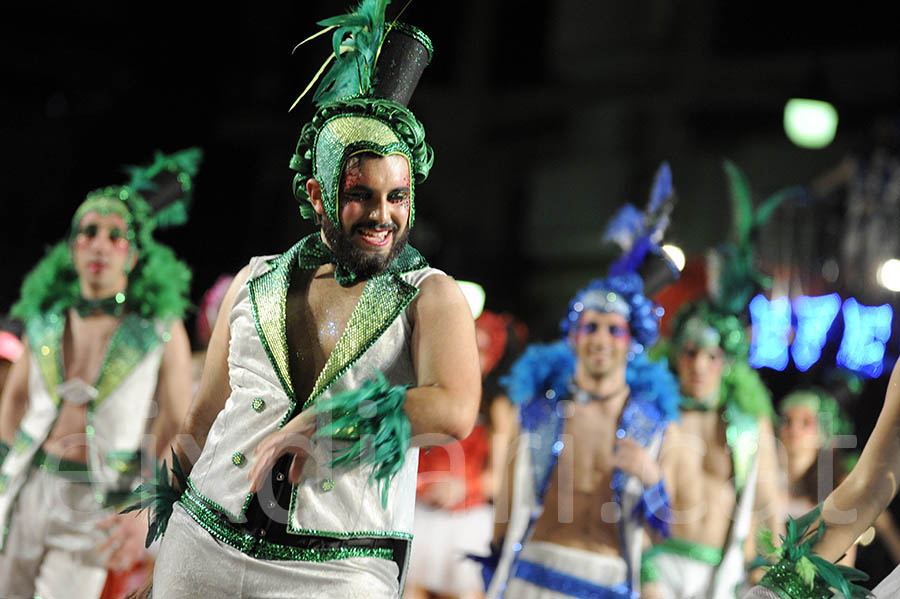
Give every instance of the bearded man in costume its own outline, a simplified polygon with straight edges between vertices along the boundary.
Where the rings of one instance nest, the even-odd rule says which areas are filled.
[[[627,253],[612,266],[608,278],[594,281],[575,295],[561,324],[563,339],[553,344],[531,346],[514,366],[506,382],[509,398],[519,406],[521,427],[517,449],[508,469],[507,487],[495,501],[495,554],[487,565],[486,577],[491,577],[487,596],[517,599],[572,597],[631,598],[637,596],[642,542],[645,524],[657,535],[666,536],[669,519],[667,493],[656,459],[670,421],[677,418],[678,395],[675,380],[662,363],[649,362],[643,351],[656,340],[661,309],[648,298],[651,288],[637,272],[638,266],[654,264],[645,257],[661,258],[657,244],[667,219],[672,177],[665,164],[658,175],[646,216],[633,209],[615,218],[606,236],[620,238],[622,220],[639,223],[636,232],[626,225]],[[504,509],[512,500],[508,521]],[[651,221],[658,210],[664,214]],[[663,272],[672,273],[665,262]]]
[[[480,378],[472,315],[454,280],[433,268],[405,240],[414,218],[416,184],[426,177],[433,160],[422,126],[405,105],[431,53],[428,37],[414,28],[384,21],[384,2],[364,2],[355,13],[322,22],[339,27],[334,45],[348,47],[317,92],[318,110],[302,131],[291,166],[295,171],[294,192],[304,216],[315,217],[321,228],[281,255],[252,259],[229,287],[213,331],[201,384],[179,440],[175,488],[180,497],[166,529],[153,579],[152,595],[172,599],[183,597],[398,597],[402,588],[412,530],[418,449],[410,445],[419,434],[448,441],[468,436],[479,410]],[[343,76],[358,77],[347,86]]]
[[[144,169],[133,169],[129,185],[92,191],[74,214],[68,239],[55,245],[24,281],[20,299],[11,312],[25,321],[25,356],[13,365],[0,405],[0,439],[9,447],[0,469],[0,521],[3,532],[0,559],[0,597],[99,598],[109,569],[127,571],[142,554],[147,525],[132,515],[116,515],[116,507],[129,496],[141,477],[142,454],[164,455],[187,410],[190,395],[189,342],[181,319],[188,304],[189,270],[151,236],[156,227],[182,223],[200,153],[195,149],[169,156],[158,154],[155,163]]]

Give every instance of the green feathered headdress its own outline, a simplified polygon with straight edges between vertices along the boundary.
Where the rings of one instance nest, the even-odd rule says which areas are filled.
[[[749,184],[742,171],[732,161],[724,160],[723,167],[728,178],[732,213],[731,239],[717,248],[710,257],[710,273],[709,284],[711,301],[718,310],[726,314],[741,314],[746,308],[751,298],[761,289],[769,289],[772,280],[755,266],[755,239],[759,231],[768,221],[781,203],[790,198],[801,197],[804,191],[799,187],[786,188],[771,195],[755,209]]]
[[[12,315],[26,320],[48,312],[62,312],[76,303],[80,296],[78,277],[71,259],[71,245],[83,216],[91,211],[122,216],[128,228],[127,235],[137,259],[134,269],[128,275],[125,308],[146,318],[182,318],[189,305],[188,294],[191,274],[189,268],[177,258],[171,249],[155,241],[153,235],[154,229],[178,225],[186,222],[193,189],[193,180],[202,158],[202,151],[195,147],[169,155],[156,152],[154,162],[145,167],[129,167],[130,178],[128,184],[102,188],[89,193],[75,212],[68,237],[50,248],[45,256],[26,277],[22,286],[20,298],[11,311]]]
[[[433,163],[433,152],[425,140],[424,128],[406,105],[424,68],[430,60],[432,52],[431,42],[419,29],[396,22],[385,23],[385,10],[390,0],[362,0],[354,11],[318,22],[324,29],[303,41],[299,46],[325,33],[332,32],[332,53],[291,108],[319,81],[312,99],[318,106],[312,120],[303,127],[289,168],[297,172],[293,181],[293,192],[304,218],[316,218],[305,187],[308,179],[315,179],[321,186],[326,215],[336,227],[340,225],[338,210],[338,189],[344,163],[351,155],[368,152],[381,156],[400,154],[407,159],[410,169],[411,202],[409,226],[414,222],[414,184],[425,180]]]

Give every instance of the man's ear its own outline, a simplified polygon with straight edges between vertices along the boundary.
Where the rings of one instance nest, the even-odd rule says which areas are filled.
[[[320,218],[324,216],[324,207],[322,195],[322,190],[321,186],[317,180],[313,178],[309,178],[306,183],[306,190],[308,194],[310,202],[315,212]]]

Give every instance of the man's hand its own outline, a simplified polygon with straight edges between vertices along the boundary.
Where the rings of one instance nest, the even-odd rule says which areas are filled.
[[[146,516],[139,514],[116,514],[98,523],[98,528],[110,531],[109,537],[98,547],[98,552],[102,554],[110,552],[106,562],[106,568],[119,572],[129,571],[145,554],[145,541],[148,529]]]
[[[624,472],[637,477],[646,488],[657,484],[661,477],[659,467],[656,461],[646,449],[629,438],[623,438],[616,443],[613,465]]]
[[[252,482],[250,492],[255,492],[262,488],[268,474],[282,455],[289,454],[294,456],[289,470],[288,479],[291,484],[299,483],[305,462],[308,457],[312,441],[310,439],[316,428],[316,419],[315,410],[311,407],[297,415],[278,431],[272,433],[260,442],[254,451],[254,463],[248,477]]]
[[[146,599],[150,596],[153,580],[153,572],[151,570],[144,582],[135,590],[125,596],[125,599]]]

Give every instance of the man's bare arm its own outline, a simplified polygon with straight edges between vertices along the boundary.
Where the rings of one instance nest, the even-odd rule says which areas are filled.
[[[247,281],[249,267],[244,267],[235,277],[226,293],[218,313],[211,337],[197,394],[190,406],[175,443],[175,450],[185,474],[189,474],[198,449],[202,449],[212,424],[224,405],[231,392],[228,373],[228,356],[230,340],[230,316],[236,294]]]
[[[30,353],[27,338],[24,342],[24,349],[20,357],[11,367],[4,387],[0,396],[0,440],[11,445],[22,418],[27,411],[29,400],[28,387],[29,379]]]
[[[408,390],[405,408],[411,424],[414,444],[433,444],[423,438],[422,443],[416,443],[416,435],[436,434],[455,439],[465,438],[471,431],[478,413],[481,390],[481,380],[474,325],[470,310],[456,282],[446,275],[432,275],[423,281],[412,311],[413,322],[412,351],[417,378],[417,386]]]
[[[785,509],[782,499],[784,495],[779,488],[781,476],[776,454],[775,441],[775,436],[772,423],[768,418],[761,418],[759,425],[758,458],[758,471],[757,486],[755,498],[755,510],[758,516],[757,521],[773,532],[773,539],[784,533]],[[751,531],[751,538],[755,538],[753,531]]]
[[[900,369],[895,365],[887,390],[885,401],[873,432],[864,448],[858,463],[846,478],[825,500],[823,516],[828,527],[823,538],[815,547],[815,551],[824,558],[833,561],[839,558],[856,539],[866,530],[888,505],[897,492],[900,478]]]
[[[158,410],[152,429],[155,441],[155,454],[161,458],[168,458],[169,447],[175,435],[180,429],[192,398],[192,388],[190,368],[190,344],[184,325],[181,320],[175,320],[169,330],[170,337],[164,351],[158,379],[156,395]]]

